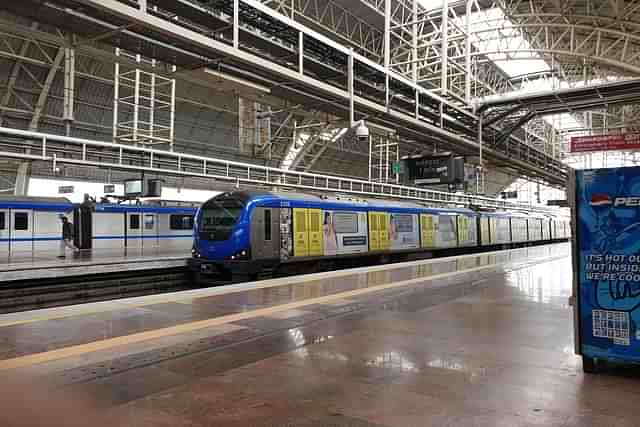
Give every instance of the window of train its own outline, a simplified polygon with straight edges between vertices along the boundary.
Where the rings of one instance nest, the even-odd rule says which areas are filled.
[[[242,205],[229,203],[219,204],[216,206],[209,206],[203,209],[202,218],[203,230],[214,230],[220,227],[232,227],[236,222],[242,211]]]
[[[155,215],[151,214],[147,214],[145,215],[144,216],[144,226],[145,230],[152,230],[154,229],[155,221]]]
[[[413,232],[413,216],[409,214],[393,214],[391,221],[392,227],[395,227],[395,231],[399,233],[404,232],[409,233]]]
[[[265,241],[271,241],[272,236],[271,235],[271,210],[268,209],[264,211],[264,224],[265,228],[264,233],[264,237]]]
[[[16,212],[14,215],[14,229],[19,231],[22,230],[28,230],[29,226],[28,221],[28,213],[24,212]]]
[[[358,218],[356,213],[350,212],[334,212],[333,217],[334,227],[335,233],[354,234],[358,232]]]
[[[193,221],[194,223],[193,215],[175,214],[170,216],[170,230],[189,230],[193,229]]]
[[[129,220],[129,228],[133,230],[136,229],[140,229],[140,215],[136,214],[132,214],[134,215],[130,215]]]
[[[0,230],[4,230],[6,226],[5,225],[5,212],[0,212]]]

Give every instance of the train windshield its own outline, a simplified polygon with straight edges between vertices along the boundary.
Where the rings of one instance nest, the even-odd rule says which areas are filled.
[[[201,234],[202,238],[209,240],[225,240],[229,238],[230,234],[242,211],[243,207],[242,201],[231,199],[225,200],[211,200],[204,205],[202,209]]]
[[[220,227],[229,227],[234,225],[241,212],[242,207],[229,207],[220,206],[203,209],[202,220],[202,229],[205,231],[210,231]]]

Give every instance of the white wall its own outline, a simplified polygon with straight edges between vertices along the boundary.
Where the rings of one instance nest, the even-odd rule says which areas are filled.
[[[75,203],[83,202],[85,193],[97,199],[105,195],[104,190],[105,183],[92,183],[75,181],[55,180],[32,178],[29,184],[28,196],[53,197],[65,197]],[[172,200],[202,202],[220,193],[216,191],[212,191],[188,189],[180,189],[165,187],[162,191],[162,199],[167,200]],[[71,194],[59,194],[58,189],[61,186],[73,186],[75,191]],[[119,195],[123,194],[124,189],[122,184],[115,184],[116,191],[115,194]]]

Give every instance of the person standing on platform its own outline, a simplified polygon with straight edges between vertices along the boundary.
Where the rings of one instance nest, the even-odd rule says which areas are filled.
[[[66,249],[67,247],[73,250],[75,255],[80,250],[74,246],[73,241],[73,225],[68,219],[65,215],[59,215],[62,222],[62,238],[60,242],[60,248],[58,258],[66,258]]]

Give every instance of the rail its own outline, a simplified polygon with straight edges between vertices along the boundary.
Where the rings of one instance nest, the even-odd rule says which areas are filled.
[[[195,177],[235,183],[239,187],[243,185],[260,186],[270,188],[285,188],[318,192],[338,193],[362,196],[416,201],[441,206],[478,206],[487,208],[524,210],[545,213],[558,213],[557,209],[475,195],[447,192],[401,185],[274,168],[260,165],[141,147],[0,127],[0,157],[51,163],[54,171],[58,164],[70,164],[139,172],[143,171],[162,175]]]

